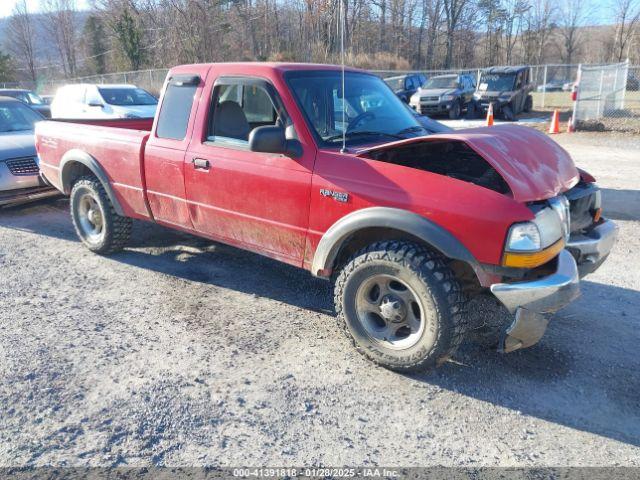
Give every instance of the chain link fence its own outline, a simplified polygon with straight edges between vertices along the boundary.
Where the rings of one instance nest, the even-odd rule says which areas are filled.
[[[583,130],[607,130],[624,131],[640,133],[640,71],[638,67],[630,68],[629,63],[625,62],[617,64],[594,66],[580,66],[578,73],[578,85],[576,99],[573,112],[573,117],[577,128]]]
[[[556,109],[573,113],[574,123],[578,129],[630,131],[640,134],[640,66],[632,66],[624,64],[590,66],[584,65],[552,64],[531,66],[531,79],[535,86],[532,93],[534,110],[533,114],[546,115]],[[127,83],[137,85],[158,96],[169,69],[150,69],[148,70],[122,72],[74,78],[70,80],[53,80],[42,82],[35,86],[30,83],[0,85],[4,88],[24,87],[34,89],[42,94],[53,94],[60,86],[70,83]],[[478,81],[483,68],[470,69],[428,70],[419,71],[377,70],[371,71],[382,78],[419,73],[429,78],[437,75],[452,74],[470,74]],[[572,91],[580,75],[581,79],[577,102],[573,102]]]

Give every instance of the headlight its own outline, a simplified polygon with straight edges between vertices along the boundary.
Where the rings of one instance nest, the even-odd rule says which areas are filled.
[[[512,252],[534,252],[541,249],[541,237],[537,225],[531,222],[527,222],[525,223],[515,224],[510,229],[507,241],[506,250]]]
[[[414,104],[415,105],[419,104],[420,100],[420,96],[417,94],[415,94],[411,96],[410,100],[410,104]]]
[[[442,101],[451,101],[455,99],[455,96],[453,95],[443,95],[441,98]]]
[[[482,98],[482,94],[477,92],[473,94],[473,98],[476,100],[480,100]]]
[[[504,95],[506,96],[501,96],[497,99],[502,102],[507,102],[511,101],[511,96],[509,95]]]
[[[548,262],[560,253],[566,244],[562,237],[554,243],[543,249],[543,237],[537,224],[532,222],[517,223],[512,226],[509,232],[503,257],[502,265],[506,267],[521,268],[535,268]]]

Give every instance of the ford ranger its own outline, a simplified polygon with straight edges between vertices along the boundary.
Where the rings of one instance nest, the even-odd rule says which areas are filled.
[[[543,134],[527,127],[505,126],[429,134],[380,78],[362,71],[347,68],[343,80],[340,67],[304,64],[232,63],[178,66],[168,73],[155,119],[48,121],[36,125],[36,145],[45,179],[70,198],[71,217],[80,240],[94,253],[109,254],[127,246],[133,219],[146,220],[245,249],[309,270],[310,274],[334,281],[335,308],[340,324],[359,352],[387,368],[405,371],[434,367],[447,359],[471,332],[467,303],[475,295],[494,295],[514,316],[495,337],[499,349],[508,352],[538,343],[552,314],[579,296],[579,278],[597,269],[609,254],[616,237],[616,226],[602,216],[601,196],[592,176],[577,169],[567,152]]]

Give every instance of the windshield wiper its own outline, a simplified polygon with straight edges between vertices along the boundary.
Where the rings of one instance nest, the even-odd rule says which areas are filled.
[[[427,132],[427,131],[424,127],[416,125],[417,126],[413,126],[403,129],[395,134],[399,136],[404,134],[416,132],[418,131],[422,131]]]
[[[384,132],[366,131],[352,131],[346,133],[345,136],[346,138],[350,138],[354,136],[384,136],[400,140],[404,140],[405,138],[397,134],[393,134]],[[337,134],[339,135],[334,135],[325,139],[325,141],[331,141],[335,140],[342,139],[343,134]]]

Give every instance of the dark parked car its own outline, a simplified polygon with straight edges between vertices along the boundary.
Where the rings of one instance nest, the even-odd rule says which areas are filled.
[[[47,118],[51,117],[50,107],[39,95],[32,91],[24,89],[0,89],[0,96],[11,97],[19,100],[27,105],[31,108]]]
[[[399,98],[406,103],[409,103],[409,100],[414,93],[425,83],[427,79],[425,75],[421,74],[408,74],[404,75],[386,78],[384,80]]]
[[[476,86],[474,75],[460,74],[449,74],[432,77],[420,88],[416,92],[410,99],[410,105],[419,113],[435,115],[440,114],[448,115],[452,119],[458,119],[464,110],[468,111],[472,116],[474,112],[473,96]]]
[[[486,114],[490,104],[493,104],[494,115],[501,116],[506,120],[514,120],[518,113],[531,111],[533,106],[533,100],[530,94],[534,87],[531,81],[530,66],[515,66],[513,67],[492,67],[483,71],[474,98],[476,103],[476,107],[482,114]]]
[[[56,190],[47,185],[40,177],[34,137],[34,126],[38,121],[45,120],[42,116],[16,99],[8,97],[0,97],[0,206],[10,204],[21,203],[58,194]]]
[[[537,92],[558,92],[563,91],[565,83],[569,83],[567,82],[562,81],[558,81],[556,82],[550,82],[546,84],[542,85],[539,85],[536,89]]]

